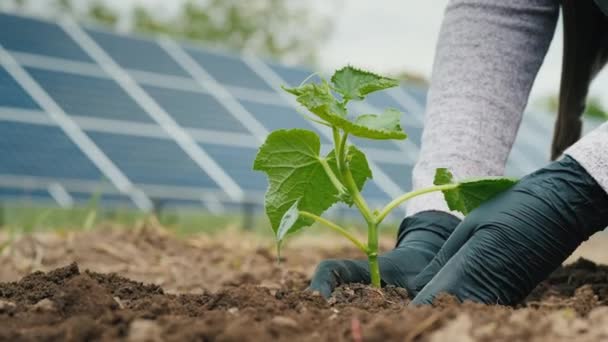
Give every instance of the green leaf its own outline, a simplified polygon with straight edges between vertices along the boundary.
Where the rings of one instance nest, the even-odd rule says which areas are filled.
[[[370,114],[366,114],[358,116],[353,125],[347,125],[344,130],[355,136],[374,139],[404,139],[408,136],[403,131],[400,122],[402,113],[394,109],[390,108],[380,115]]]
[[[293,205],[285,212],[280,222],[279,227],[277,230],[276,235],[277,242],[280,243],[289,232],[293,228],[299,217],[299,208],[298,210],[299,201],[295,201]]]
[[[324,80],[320,83],[310,83],[294,88],[289,88],[283,87],[284,90],[292,94],[297,96],[296,100],[310,111],[326,121],[331,122],[328,117],[334,116],[342,118],[346,116],[346,108],[336,100],[331,91],[329,84]]]
[[[262,171],[267,174],[269,181],[269,187],[265,196],[265,209],[273,229],[277,235],[285,214],[298,202],[297,206],[299,210],[310,212],[316,215],[320,215],[335,203],[341,200],[338,191],[325,171],[321,163],[320,148],[320,140],[316,133],[307,130],[297,129],[278,130],[271,133],[261,147],[254,162],[254,170]],[[348,154],[356,184],[362,188],[367,178],[372,176],[363,153],[351,146]],[[285,234],[294,232],[313,223],[312,219],[300,217],[287,230]],[[333,151],[325,158],[335,174],[337,168]]]
[[[443,190],[444,197],[450,210],[458,211],[466,215],[483,203],[500,193],[508,189],[518,181],[512,178],[500,177],[484,177],[466,180],[458,182],[456,188],[448,190]],[[454,184],[453,176],[450,171],[444,168],[437,168],[434,181],[434,185]]]
[[[350,169],[358,189],[361,190],[368,179],[372,179],[372,172],[368,164],[365,154],[354,146],[350,145],[346,154],[346,161]],[[327,158],[329,164],[335,174],[339,174],[335,157],[335,151],[332,150],[328,155]],[[340,200],[350,206],[353,204],[352,197],[345,193],[346,196],[341,197]]]
[[[389,108],[379,115],[373,114],[364,114],[357,117],[354,122],[351,121],[346,118],[346,109],[343,104],[338,101],[331,92],[331,86],[324,80],[320,83],[310,83],[294,88],[282,88],[286,91],[297,96],[296,100],[303,106],[323,120],[323,123],[327,123],[332,126],[342,129],[352,135],[363,138],[383,140],[390,139],[405,139],[407,136],[401,127],[401,114],[398,110]],[[378,79],[388,80],[388,79],[369,73],[361,71],[351,71],[358,69],[349,68],[345,68],[338,72],[333,76],[344,81],[346,76],[354,73],[360,76],[352,76],[356,79],[368,79],[360,75],[374,75],[373,79]],[[370,80],[371,84],[361,89],[369,90],[372,84],[376,84]],[[379,83],[377,84],[385,84],[384,80]],[[347,73],[346,70],[352,70]]]
[[[332,77],[331,80],[334,86],[334,90],[341,94],[344,99],[348,100],[352,99],[361,100],[368,94],[376,91],[394,87],[399,85],[399,81],[391,78],[383,77],[373,73],[355,68],[351,66],[348,66],[336,71]]]
[[[342,129],[352,135],[364,138],[383,140],[390,139],[405,139],[407,136],[403,131],[400,125],[400,120],[402,113],[394,109],[388,109],[380,115],[370,114],[359,115],[353,123],[346,118],[347,113],[345,107],[335,99],[327,82],[323,81],[321,84],[308,84],[295,88],[282,88],[286,91],[297,96],[296,100],[310,111],[329,124],[335,127]]]

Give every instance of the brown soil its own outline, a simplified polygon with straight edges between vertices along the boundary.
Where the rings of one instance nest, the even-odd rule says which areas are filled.
[[[459,304],[450,296],[440,296],[433,307],[409,308],[406,290],[390,287],[380,291],[356,284],[339,288],[329,301],[305,290],[313,266],[324,257],[358,257],[355,250],[346,247],[327,248],[295,243],[284,252],[287,258],[280,267],[275,262],[270,244],[261,239],[239,237],[236,232],[232,240],[203,237],[182,240],[156,228],[145,227],[127,231],[110,230],[59,235],[39,234],[18,239],[1,252],[0,265],[0,337],[2,341],[34,340],[67,341],[116,340],[139,341],[380,341],[389,340],[422,341],[571,340],[592,341],[608,339],[608,279],[608,268],[583,259],[559,269],[533,292],[518,309],[469,303]]]

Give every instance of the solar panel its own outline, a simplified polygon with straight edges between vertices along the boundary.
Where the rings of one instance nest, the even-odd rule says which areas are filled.
[[[95,41],[103,49],[122,67],[126,69],[143,71],[185,77],[190,77],[158,44],[151,40],[120,36],[103,31],[88,29],[86,31]]]
[[[256,172],[252,172],[251,169],[258,146],[242,147],[220,145],[202,144],[203,148],[215,159],[232,178],[236,180],[241,187],[251,192],[254,191],[259,194],[264,192],[267,187],[267,181],[263,174]]]
[[[274,90],[256,74],[237,56],[222,54],[215,52],[192,48],[187,48],[186,51],[196,62],[214,78],[226,86],[234,86],[266,91],[270,92]]]
[[[141,208],[142,196],[162,206],[177,207],[204,206],[213,211],[235,208],[244,200],[260,207],[267,184],[265,175],[250,170],[256,150],[269,131],[282,128],[303,128],[317,131],[321,137],[323,154],[331,149],[331,133],[327,128],[310,122],[297,112],[301,109],[291,96],[281,92],[279,85],[296,86],[313,73],[308,68],[281,65],[251,56],[240,56],[163,39],[122,35],[95,28],[83,28],[68,21],[60,25],[39,19],[0,13],[0,151],[4,152],[0,164],[0,198],[55,201],[61,205],[71,202],[85,202],[96,196],[109,205],[135,203]],[[410,139],[406,142],[376,141],[354,138],[354,142],[368,153],[369,162],[375,177],[362,191],[374,203],[382,203],[411,187],[411,171],[420,146],[426,91],[423,87],[405,84],[388,92],[371,95],[366,102],[353,104],[356,113],[377,113],[390,106],[405,112],[402,124]],[[507,166],[507,174],[519,176],[542,166],[548,159],[552,122],[545,114],[533,113],[525,118]],[[66,193],[59,196],[51,190],[58,188]]]
[[[54,71],[50,71],[38,68],[25,68],[38,83],[60,106],[64,111],[70,115],[149,123],[154,122],[139,105],[113,81],[109,79],[93,77]]]
[[[167,111],[168,111],[177,122],[184,127],[199,128],[229,132],[248,133],[247,129],[243,124],[230,114],[228,110],[217,100],[211,95],[198,92],[175,90],[157,87],[148,86],[144,86],[144,90],[154,99]]]
[[[241,104],[268,130],[271,131],[284,128],[303,128],[312,130],[316,130],[311,121],[307,120],[293,108],[292,108],[287,105],[279,105],[263,103],[258,102],[241,100]],[[322,143],[331,143],[331,140],[324,136],[321,136]]]
[[[17,175],[47,178],[52,179],[68,179],[91,180],[95,181],[103,179],[103,175],[95,166],[74,144],[59,128],[50,126],[28,124],[16,122],[0,121],[0,151],[2,151],[2,162],[0,162],[0,174]]]
[[[91,138],[117,165],[136,184],[149,185],[147,184],[207,188],[219,188],[177,145],[170,140],[145,137],[140,137],[98,132],[87,132]]]
[[[281,65],[274,63],[268,64],[272,70],[280,77],[285,81],[286,86],[296,87],[302,82],[313,74],[313,71],[300,67],[289,67]],[[314,76],[312,79],[314,80]]]
[[[24,202],[54,202],[53,198],[48,191],[44,190],[33,190],[21,188],[13,187],[2,187],[0,190],[0,199],[15,201]]]
[[[0,95],[0,106],[28,109],[41,109],[24,90],[19,85],[6,71],[4,68],[0,67]]]
[[[21,52],[72,60],[87,62],[92,62],[91,58],[73,41],[68,36],[60,27],[55,24],[40,20],[18,16],[9,15],[0,13],[0,43],[6,49],[17,52]],[[18,35],[14,29],[19,28]]]
[[[133,207],[132,203],[128,196],[117,194],[110,194],[99,191],[98,193],[82,192],[70,192],[69,194],[72,198],[78,202],[83,203],[92,203],[96,202],[105,206],[126,207]]]

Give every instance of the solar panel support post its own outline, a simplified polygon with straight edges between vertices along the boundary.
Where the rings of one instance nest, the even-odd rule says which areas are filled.
[[[155,198],[157,199],[152,199],[153,206],[153,210],[152,213],[160,220],[163,210],[165,206],[165,202],[161,199]]]
[[[254,215],[254,204],[251,202],[247,201],[243,201],[242,204],[242,213],[243,217],[242,224],[242,229],[245,230],[253,230],[254,220],[253,221]]]
[[[3,228],[5,224],[5,206],[3,201],[0,201],[0,228]]]

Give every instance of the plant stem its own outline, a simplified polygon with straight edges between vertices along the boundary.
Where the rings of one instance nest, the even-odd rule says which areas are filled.
[[[447,184],[435,186],[430,187],[417,190],[406,193],[398,197],[386,205],[379,213],[376,217],[375,224],[380,224],[389,213],[398,206],[402,203],[414,197],[431,192],[447,190],[453,189],[458,187],[459,185],[457,182],[452,184]]]
[[[337,177],[327,162],[328,161],[324,158],[319,158],[319,162],[320,162],[327,175],[334,186],[339,193],[340,194],[344,194],[346,193],[346,189],[345,187]]]
[[[328,220],[316,215],[309,212],[303,211],[299,211],[299,215],[310,218],[330,228],[339,233],[348,239],[356,245],[360,250],[369,255],[369,251],[367,247],[355,237],[345,229],[334,223]]]
[[[381,280],[378,259],[378,232],[376,223],[368,223],[368,254],[368,259],[371,283],[372,287],[381,288]]]
[[[355,204],[368,224],[375,223],[375,219],[373,215],[366,202],[360,193],[356,184],[353,177],[348,164],[345,164],[345,168],[344,177],[345,184],[349,192],[352,197]]]
[[[334,142],[334,157],[335,155],[338,171],[338,176],[341,180],[343,177],[343,167],[342,152],[340,144],[340,142],[342,138],[339,131],[337,127],[332,127],[333,138]]]
[[[340,154],[337,157],[338,164],[340,172],[343,172],[344,168],[347,151],[346,150],[346,146],[348,134],[349,133],[345,132],[344,133],[341,138],[339,145],[338,144]],[[343,173],[341,177],[344,177]]]

